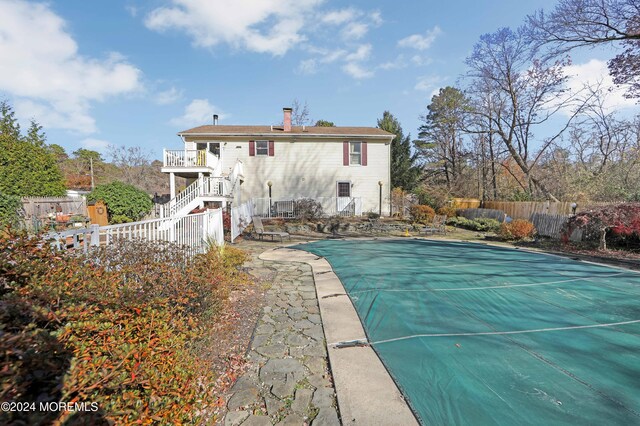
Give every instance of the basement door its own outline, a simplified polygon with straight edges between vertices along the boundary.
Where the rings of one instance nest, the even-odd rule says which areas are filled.
[[[337,196],[336,213],[339,215],[346,210],[347,206],[351,203],[351,181],[337,181]]]

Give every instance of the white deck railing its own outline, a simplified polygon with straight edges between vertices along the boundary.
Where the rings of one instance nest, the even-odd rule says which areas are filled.
[[[50,233],[44,237],[48,239],[53,239],[58,248],[68,248],[72,246],[77,249],[82,245],[85,253],[88,249],[88,245],[95,246],[112,244],[118,240],[166,241],[187,247],[190,255],[204,252],[210,242],[219,245],[224,245],[222,210],[217,209],[197,214],[150,220],[114,225],[103,226],[93,225],[89,228]],[[79,236],[83,236],[81,244]]]
[[[163,167],[170,167],[184,168],[193,167],[207,167],[215,170],[219,160],[217,156],[206,150],[165,150],[163,152]]]
[[[320,209],[319,215],[324,217],[337,216],[358,216],[362,215],[362,202],[360,197],[304,197],[300,198],[258,198],[252,199],[254,210],[254,215],[267,218],[272,217],[293,218],[297,218],[304,214],[309,207],[305,200],[312,200],[319,205]]]
[[[207,177],[205,178],[199,178],[182,191],[175,197],[165,204],[160,206],[159,212],[162,218],[166,218],[183,213],[189,213],[182,211],[200,197],[211,196],[231,196],[232,188],[231,182],[227,178],[221,177]]]

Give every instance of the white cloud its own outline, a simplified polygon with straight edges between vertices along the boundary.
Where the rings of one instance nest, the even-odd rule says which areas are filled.
[[[367,60],[370,56],[373,47],[369,44],[359,45],[355,52],[349,54],[345,56],[345,60],[351,62],[357,62]]]
[[[349,22],[353,20],[359,16],[359,13],[355,9],[351,8],[336,10],[324,13],[321,19],[321,22],[326,24],[333,25],[341,25]]]
[[[125,10],[133,17],[136,17],[138,13],[138,9],[137,7],[132,5],[127,5],[129,6],[125,6]]]
[[[378,68],[385,70],[401,69],[406,68],[408,64],[406,59],[403,54],[399,54],[394,60],[382,63],[383,64],[378,65]]]
[[[317,72],[318,64],[316,60],[314,59],[309,59],[301,61],[298,67],[298,72],[299,72],[303,74],[314,74]]]
[[[609,74],[606,61],[596,59],[592,59],[585,63],[570,65],[564,68],[565,74],[568,78],[567,85],[571,93],[576,93],[583,89],[586,85],[595,85],[600,84],[603,89],[608,90],[604,105],[605,109],[612,111],[616,109],[630,108],[637,107],[635,100],[626,98],[622,95],[625,91],[624,87],[616,87],[613,82],[612,78]]]
[[[361,64],[354,62],[347,62],[342,68],[347,74],[356,79],[360,79],[369,78],[374,75],[373,71],[367,69]]]
[[[433,61],[433,59],[429,57],[418,55],[413,55],[411,58],[411,62],[418,66],[423,66],[431,64]]]
[[[281,56],[299,46],[304,46],[305,53],[315,55],[305,57],[300,61],[296,70],[302,74],[313,74],[319,72],[324,64],[337,62],[348,75],[355,76],[370,75],[362,63],[367,59],[359,59],[350,55],[370,55],[359,47],[353,47],[354,41],[361,40],[375,27],[384,23],[380,11],[365,11],[351,7],[325,10],[322,6],[328,0],[244,0],[240,2],[233,0],[164,0],[169,4],[154,9],[145,17],[145,24],[151,31],[182,32],[189,36],[196,47],[211,48],[227,45],[235,49]]]
[[[350,76],[356,79],[368,78],[374,75],[373,71],[365,68],[364,62],[369,60],[373,48],[371,44],[359,44],[351,51],[344,49],[336,49],[334,50],[310,47],[309,52],[314,54],[315,58],[301,61],[298,66],[298,71],[302,73],[313,74],[317,72],[322,65],[337,63],[342,63],[341,69]]]
[[[424,50],[428,49],[442,32],[438,26],[436,26],[432,29],[427,31],[424,35],[418,34],[414,34],[402,39],[398,41],[398,46],[405,48],[411,48],[419,50]]]
[[[345,26],[345,27],[342,31],[342,38],[349,40],[357,40],[362,38],[366,35],[369,30],[369,25],[361,22],[352,22]]]
[[[444,82],[445,78],[435,75],[427,75],[419,77],[414,89],[419,91],[432,92],[432,94],[434,89],[438,89],[440,85]]]
[[[114,96],[131,93],[141,89],[141,71],[126,62],[121,55],[114,53],[102,60],[79,55],[76,41],[67,33],[64,21],[49,9],[47,4],[29,3],[19,0],[3,0],[0,4],[0,14],[2,21],[0,28],[0,68],[0,89],[14,97],[16,112],[20,118],[36,118],[44,127],[65,129],[87,134],[98,130],[90,112],[92,103]]]
[[[108,148],[111,144],[110,142],[98,139],[92,138],[86,138],[79,143],[85,148],[102,152]]]
[[[197,126],[211,124],[213,114],[218,114],[221,120],[228,116],[222,112],[221,109],[211,104],[208,99],[194,99],[190,104],[186,106],[182,116],[171,119],[169,123],[175,126]]]
[[[171,104],[181,99],[183,94],[183,90],[179,90],[174,87],[172,87],[165,91],[158,92],[154,97],[154,101],[159,105],[166,105]]]
[[[282,55],[306,38],[302,31],[312,12],[325,0],[245,0],[241,1],[229,0],[171,0],[172,6],[156,8],[146,18],[145,23],[148,28],[157,31],[180,30],[190,35],[195,45],[201,47],[213,47],[223,43],[234,47],[256,52]]]

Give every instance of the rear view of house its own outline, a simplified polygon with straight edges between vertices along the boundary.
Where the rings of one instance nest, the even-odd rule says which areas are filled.
[[[291,108],[283,108],[283,126],[249,126],[218,125],[216,115],[212,125],[206,125],[179,132],[185,146],[180,150],[165,150],[163,171],[170,174],[172,192],[171,199],[190,198],[181,195],[186,192],[199,193],[200,202],[181,203],[183,211],[172,210],[173,214],[185,213],[186,209],[196,207],[204,202],[226,203],[231,202],[238,204],[253,199],[258,209],[263,205],[286,206],[286,201],[310,197],[321,202],[326,213],[339,214],[348,210],[356,215],[371,211],[389,215],[390,173],[390,145],[394,135],[378,128],[366,127],[320,127],[291,125]],[[178,195],[175,190],[175,176],[187,178],[187,189]],[[197,192],[196,187],[205,189]]]

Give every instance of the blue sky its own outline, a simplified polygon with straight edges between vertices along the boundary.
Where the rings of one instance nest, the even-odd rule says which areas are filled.
[[[453,85],[465,70],[464,60],[481,34],[506,26],[518,26],[527,14],[539,8],[552,9],[555,0],[519,2],[504,0],[464,1],[409,1],[251,0],[50,1],[0,0],[0,98],[8,99],[25,125],[32,116],[44,126],[50,143],[60,144],[70,152],[82,146],[104,152],[107,145],[140,146],[159,159],[163,147],[179,148],[178,131],[210,122],[213,112],[221,116],[220,124],[278,124],[282,119],[282,108],[297,99],[308,104],[312,120],[323,119],[347,126],[374,126],[385,110],[391,111],[400,121],[406,133],[415,134],[432,95],[440,86]],[[574,58],[574,85],[602,74],[613,49],[577,51]],[[619,96],[610,101],[617,106],[637,110],[637,106]]]

